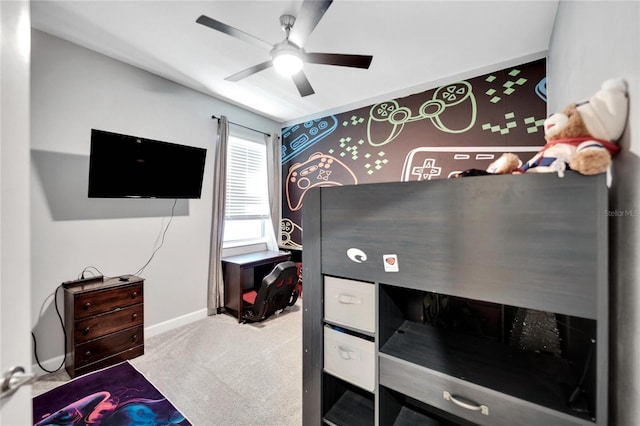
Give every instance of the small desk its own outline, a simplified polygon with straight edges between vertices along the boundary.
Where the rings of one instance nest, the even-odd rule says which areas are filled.
[[[224,306],[226,310],[238,317],[238,322],[242,322],[243,316],[243,292],[254,288],[255,283],[261,283],[264,276],[268,275],[276,264],[290,259],[291,254],[289,252],[275,251],[263,251],[246,254],[226,257],[222,258],[222,262],[224,282]]]

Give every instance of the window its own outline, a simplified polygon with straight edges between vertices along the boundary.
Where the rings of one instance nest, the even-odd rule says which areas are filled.
[[[266,226],[270,226],[266,158],[266,147],[264,143],[229,135],[227,157],[227,173],[224,246],[248,244],[256,242],[265,241],[265,235]]]

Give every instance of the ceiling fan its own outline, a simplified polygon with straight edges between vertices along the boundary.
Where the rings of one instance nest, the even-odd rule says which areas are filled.
[[[339,54],[331,53],[307,53],[303,48],[306,41],[334,0],[305,0],[302,4],[298,18],[287,14],[280,16],[280,24],[286,35],[284,40],[273,45],[252,35],[204,15],[200,16],[195,22],[231,36],[269,50],[271,55],[271,59],[243,70],[224,79],[235,82],[273,66],[281,72],[291,76],[301,96],[307,96],[315,93],[302,68],[304,63],[331,65],[368,69],[373,57],[366,55]]]

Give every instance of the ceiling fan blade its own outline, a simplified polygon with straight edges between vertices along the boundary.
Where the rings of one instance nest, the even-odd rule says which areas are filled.
[[[272,61],[270,60],[265,62],[255,65],[237,73],[225,78],[225,80],[230,81],[236,82],[249,76],[259,72],[272,66]]]
[[[303,47],[309,36],[334,0],[305,0],[302,5],[288,39],[299,47]]]
[[[305,62],[309,63],[331,65],[350,67],[368,69],[372,61],[373,57],[368,55],[337,54],[322,53],[305,53]]]
[[[198,23],[231,36],[236,38],[253,44],[269,50],[273,49],[273,45],[262,40],[247,33],[204,15],[202,15],[195,21]]]
[[[297,73],[291,76],[301,96],[303,97],[314,94],[315,92],[303,71],[302,70]]]

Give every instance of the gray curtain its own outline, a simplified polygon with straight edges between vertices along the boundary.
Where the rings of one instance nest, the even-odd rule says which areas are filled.
[[[270,135],[265,135],[268,185],[269,194],[270,216],[272,224],[272,233],[267,231],[267,245],[269,250],[275,251],[279,250],[278,246],[280,239],[281,185],[281,142],[279,136],[274,133]]]
[[[225,202],[226,190],[226,163],[229,126],[228,119],[223,114],[218,121],[217,137],[215,149],[214,168],[213,200],[211,234],[210,243],[210,255],[208,289],[208,298],[207,303],[208,315],[215,315],[224,304],[224,289],[221,259],[222,255],[224,231]]]

